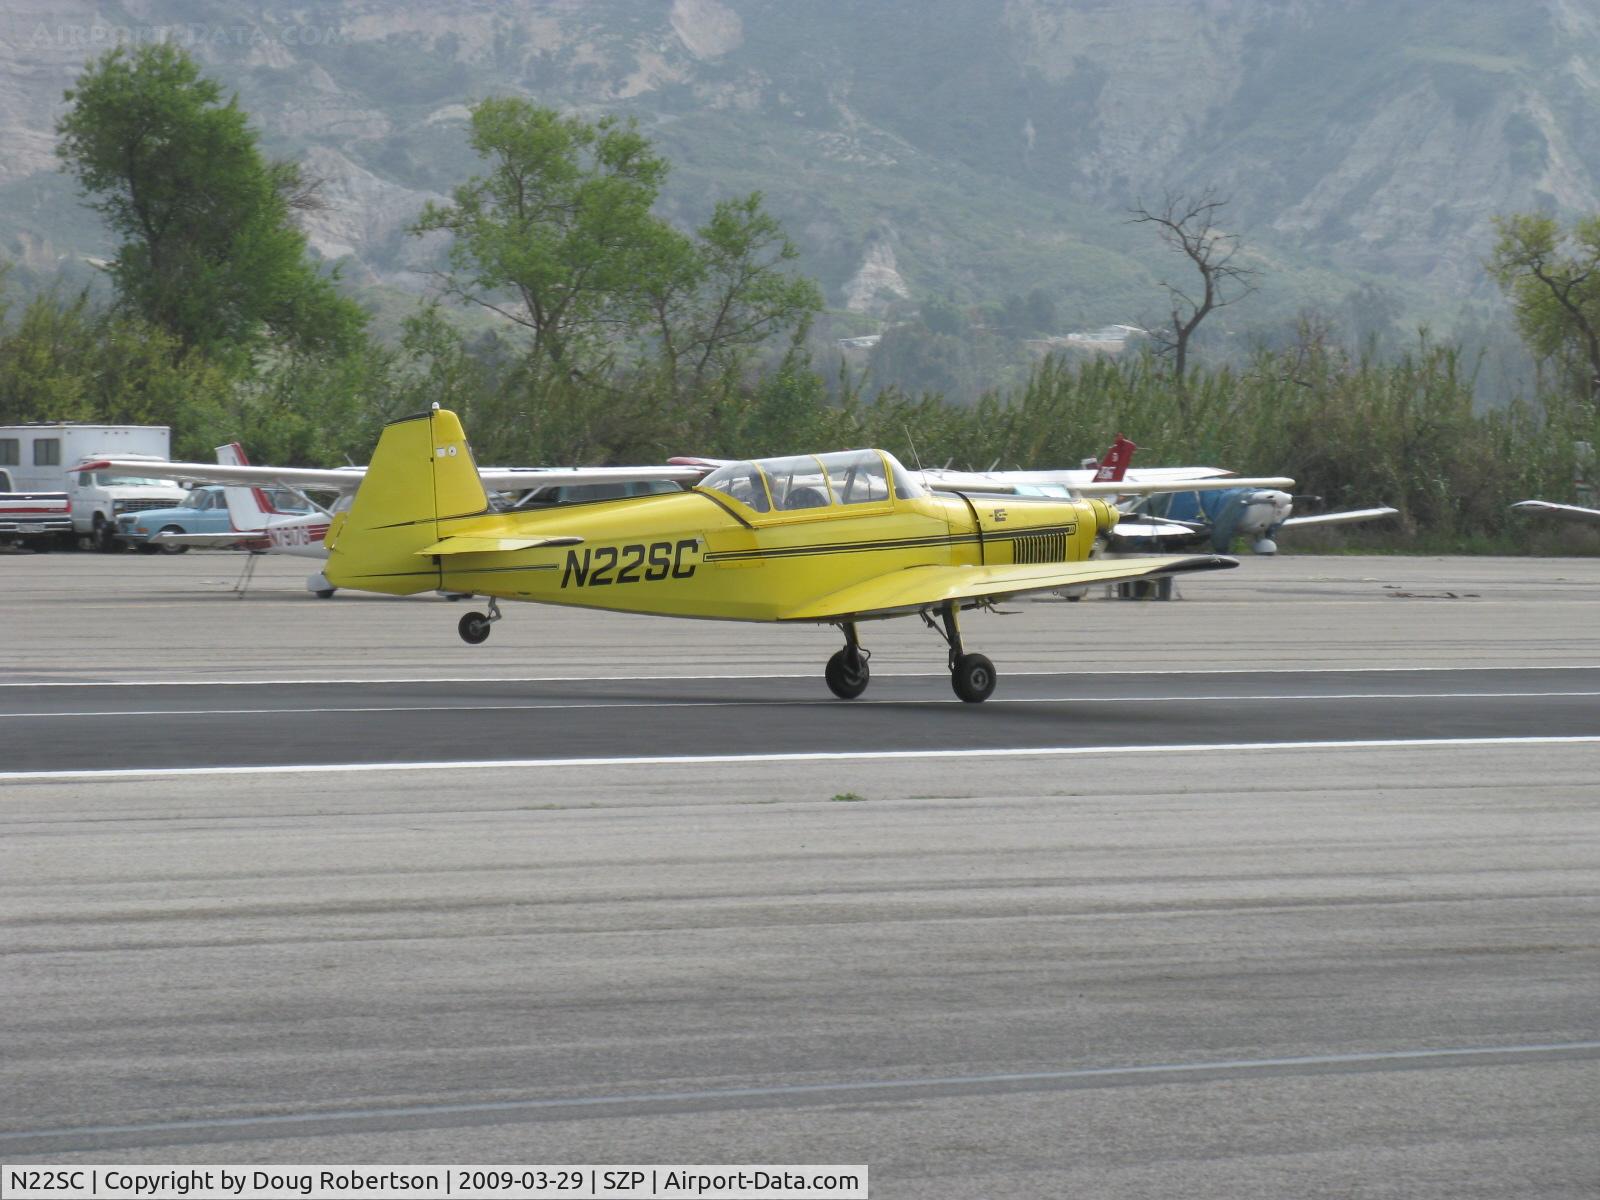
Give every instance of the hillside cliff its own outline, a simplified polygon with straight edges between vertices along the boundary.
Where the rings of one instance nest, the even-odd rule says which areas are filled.
[[[1286,301],[1335,303],[1362,279],[1376,279],[1414,303],[1443,306],[1490,291],[1482,271],[1495,212],[1541,208],[1570,213],[1600,208],[1600,124],[1588,119],[1600,97],[1600,17],[1576,0],[1507,5],[1484,0],[1422,0],[1404,5],[1346,0],[879,0],[867,6],[835,0],[684,0],[646,5],[624,0],[361,0],[283,5],[227,0],[11,0],[0,12],[0,250],[38,271],[107,249],[101,232],[55,164],[52,127],[81,63],[116,41],[168,37],[193,49],[257,117],[270,152],[304,160],[331,204],[308,222],[314,246],[358,279],[419,288],[436,249],[404,234],[415,211],[476,169],[463,135],[468,103],[507,91],[582,111],[633,114],[675,163],[667,208],[686,223],[705,213],[711,196],[761,188],[836,305],[870,309],[904,293],[984,301],[1042,286],[1061,297],[1068,319],[1125,320],[1152,308],[1156,278],[1169,268],[1146,231],[1126,227],[1126,208],[1174,189],[1215,188],[1232,199],[1226,213]]]

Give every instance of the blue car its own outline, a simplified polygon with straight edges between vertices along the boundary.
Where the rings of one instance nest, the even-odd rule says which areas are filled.
[[[123,541],[145,553],[183,553],[190,548],[185,545],[150,541],[157,533],[185,533],[202,534],[227,533],[234,529],[227,506],[224,486],[209,485],[194,488],[183,503],[169,508],[153,509],[124,514],[119,517],[118,532]],[[305,502],[290,493],[269,489],[269,498],[277,511],[284,513],[302,513],[310,511]]]

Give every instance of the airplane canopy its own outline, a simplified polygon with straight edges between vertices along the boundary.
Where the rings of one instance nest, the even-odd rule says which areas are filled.
[[[760,513],[888,502],[892,496],[903,499],[926,494],[893,456],[884,451],[865,449],[824,454],[742,461],[725,464],[699,482],[699,489],[721,493]]]

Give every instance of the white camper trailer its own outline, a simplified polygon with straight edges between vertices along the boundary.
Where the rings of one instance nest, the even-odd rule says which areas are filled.
[[[65,491],[70,497],[74,533],[92,538],[98,548],[119,549],[117,518],[122,514],[171,506],[183,500],[187,491],[170,480],[141,477],[125,466],[115,472],[73,470],[81,462],[107,458],[167,461],[170,457],[170,429],[165,426],[137,426],[59,422],[0,426],[0,465],[9,471],[17,488],[28,491]]]

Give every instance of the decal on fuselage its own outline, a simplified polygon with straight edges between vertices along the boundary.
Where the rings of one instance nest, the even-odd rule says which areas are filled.
[[[585,548],[581,551],[568,549],[560,587],[590,587],[662,581],[667,578],[684,579],[692,577],[698,564],[687,557],[698,549],[698,538]]]

